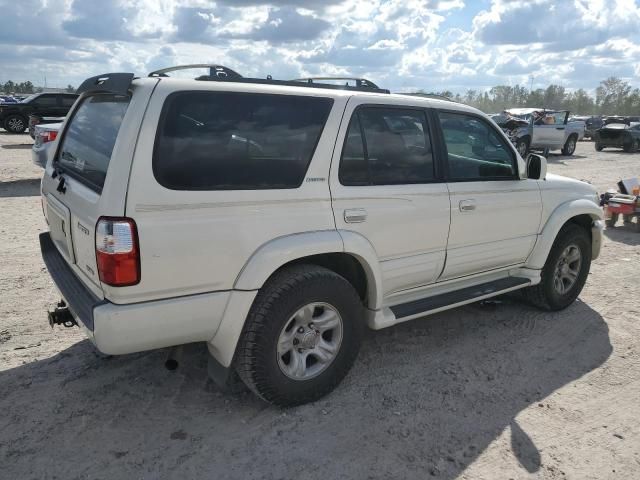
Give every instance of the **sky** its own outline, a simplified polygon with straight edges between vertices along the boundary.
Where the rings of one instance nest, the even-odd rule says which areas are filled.
[[[395,91],[448,91],[463,93],[468,89],[484,90],[496,85],[523,85],[538,88],[554,83],[570,89],[584,88],[591,91],[607,76],[618,76],[640,88],[640,0],[214,0],[0,0],[0,82],[30,80],[35,84],[62,87],[77,85],[85,78],[104,73],[121,71],[144,75],[157,68],[190,63],[213,63],[225,65],[246,76],[288,79],[310,76],[342,75],[364,77]]]

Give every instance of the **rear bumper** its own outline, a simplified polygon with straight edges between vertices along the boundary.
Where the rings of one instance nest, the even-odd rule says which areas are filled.
[[[106,354],[118,355],[202,341],[209,341],[214,337],[224,315],[231,292],[227,291],[187,296],[155,301],[118,305],[96,297],[82,282],[76,275],[59,252],[47,232],[40,235],[42,256],[51,276],[73,315],[97,349]]]

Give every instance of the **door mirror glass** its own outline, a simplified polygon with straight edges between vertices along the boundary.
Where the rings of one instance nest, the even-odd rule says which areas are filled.
[[[543,179],[546,177],[547,167],[547,162],[545,157],[541,155],[530,153],[527,158],[527,178],[532,179]]]

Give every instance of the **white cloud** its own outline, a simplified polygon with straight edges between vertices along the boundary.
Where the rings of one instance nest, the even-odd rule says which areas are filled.
[[[24,0],[17,2],[0,0],[4,23],[0,33],[0,80],[40,82],[45,74],[49,84],[79,84],[83,78],[107,71],[121,70],[144,74],[151,70],[178,63],[220,62],[248,76],[287,78],[314,74],[367,76],[378,84],[394,89],[457,90],[486,88],[499,84],[527,83],[531,74],[539,86],[554,82],[570,87],[594,88],[605,77],[616,74],[633,82],[640,72],[640,0],[566,0],[555,2],[544,0],[486,0],[486,8],[479,12],[475,1],[451,0],[174,0]]]

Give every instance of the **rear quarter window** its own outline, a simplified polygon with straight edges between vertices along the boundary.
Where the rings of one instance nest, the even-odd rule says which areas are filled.
[[[84,98],[80,105],[75,111],[65,132],[56,159],[56,164],[61,167],[64,171],[96,191],[102,190],[112,153],[121,124],[129,103],[129,97],[119,96],[108,94],[100,94]]]
[[[198,92],[176,92],[168,97],[163,108],[154,148],[153,170],[156,180],[164,187],[175,190],[233,190],[297,188],[301,185],[333,103],[333,99],[320,97],[224,92]]]

